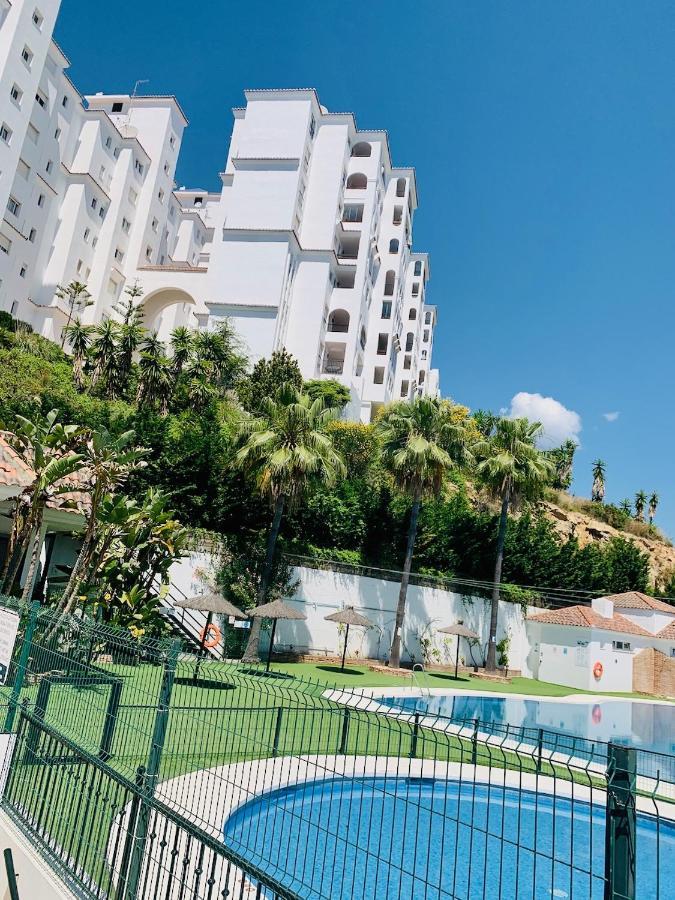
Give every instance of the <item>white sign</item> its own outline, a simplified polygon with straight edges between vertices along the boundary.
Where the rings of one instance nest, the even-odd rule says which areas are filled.
[[[20,619],[18,615],[5,609],[0,609],[0,684],[5,684],[11,661]]]

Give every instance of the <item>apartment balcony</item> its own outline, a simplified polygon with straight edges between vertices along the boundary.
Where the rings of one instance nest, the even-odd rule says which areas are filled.
[[[333,376],[342,375],[344,370],[346,347],[345,343],[331,342],[326,341],[323,359],[321,366],[321,374]]]
[[[327,326],[327,331],[331,333],[346,333],[349,331],[350,315],[346,310],[340,309],[336,309],[330,313]]]
[[[321,372],[322,374],[335,375],[342,375],[344,368],[344,360],[336,360],[328,359],[324,361]]]

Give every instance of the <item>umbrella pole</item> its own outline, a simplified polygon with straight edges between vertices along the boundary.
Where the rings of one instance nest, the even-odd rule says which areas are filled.
[[[268,650],[267,662],[266,667],[266,672],[270,672],[270,666],[274,641],[277,622],[277,618],[273,619],[273,624],[270,638],[270,642]]]
[[[345,639],[342,657],[341,671],[344,671],[345,665],[345,661],[347,650],[348,639],[349,631],[349,624],[346,625]]]
[[[200,648],[194,673],[193,677],[193,681],[197,682],[198,681],[201,659],[205,651],[205,643],[208,638],[209,628],[211,624],[213,612],[208,612],[207,619],[202,638],[200,642]]]
[[[455,671],[454,675],[455,681],[458,677],[458,665],[459,657],[460,639],[460,635],[457,635],[456,661],[455,662]]]

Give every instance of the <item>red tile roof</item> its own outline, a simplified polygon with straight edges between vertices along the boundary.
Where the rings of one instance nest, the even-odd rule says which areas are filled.
[[[33,472],[20,456],[10,445],[0,432],[0,484],[11,487],[19,487],[21,490],[31,484],[33,480]]]
[[[549,610],[543,613],[528,616],[528,620],[542,623],[578,627],[593,628],[648,637],[654,637],[649,632],[620,615],[615,613],[611,619],[602,616],[590,607],[580,606],[573,606],[566,609]]]
[[[0,434],[0,485],[19,488],[18,493],[32,484],[35,476],[32,469],[9,443],[1,431]],[[46,505],[51,508],[62,510],[89,511],[91,499],[90,494],[91,489],[90,476],[87,468],[63,478],[63,485],[70,489],[51,498]]]
[[[606,599],[613,601],[615,608],[622,609],[650,609],[669,613],[675,616],[675,606],[637,591],[631,591],[624,593],[609,595]]]
[[[656,634],[655,637],[675,641],[675,623],[671,623]]]

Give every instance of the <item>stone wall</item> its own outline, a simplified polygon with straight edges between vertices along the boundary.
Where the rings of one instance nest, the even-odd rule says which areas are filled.
[[[633,661],[633,691],[650,694],[658,696],[675,697],[675,659],[669,657],[659,651],[652,648],[648,648],[637,654]]]

